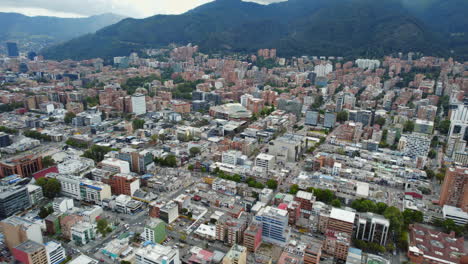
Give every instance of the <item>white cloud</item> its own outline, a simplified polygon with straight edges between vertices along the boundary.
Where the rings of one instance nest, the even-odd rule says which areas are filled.
[[[17,12],[32,16],[33,15],[44,15],[66,17],[72,17],[87,16],[105,13],[113,13],[131,17],[140,18],[146,17],[158,14],[180,14],[203,4],[213,1],[214,0],[0,0],[0,12]],[[285,0],[247,0],[264,4],[275,2],[283,1]]]

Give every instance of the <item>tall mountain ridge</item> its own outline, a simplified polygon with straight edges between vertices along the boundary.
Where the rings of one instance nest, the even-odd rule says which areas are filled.
[[[305,55],[365,56],[374,57],[396,52],[418,51],[432,55],[445,55],[466,56],[468,34],[467,19],[468,7],[467,0],[295,0],[266,5],[238,0],[216,0],[179,15],[158,15],[144,19],[126,19],[98,31],[46,49],[42,52],[49,59],[83,59],[99,57],[107,58],[124,55],[146,48],[163,47],[173,43],[184,45],[188,43],[199,45],[202,52],[253,52],[260,48],[277,48],[280,56]]]
[[[25,51],[33,50],[38,47],[42,47],[53,44],[57,44],[89,33],[93,33],[100,29],[118,22],[124,17],[113,14],[105,14],[82,18],[65,18],[41,16],[37,16],[31,17],[16,13],[0,13],[0,23],[1,27],[0,34],[0,44],[9,41],[17,42],[26,49]]]

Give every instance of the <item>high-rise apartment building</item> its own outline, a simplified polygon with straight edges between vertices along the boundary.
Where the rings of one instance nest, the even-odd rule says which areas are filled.
[[[133,94],[131,98],[132,112],[137,115],[142,115],[146,113],[146,102],[145,95],[141,94]]]
[[[109,185],[111,186],[112,194],[113,195],[117,195],[124,194],[130,196],[132,196],[139,188],[140,190],[140,180],[137,178],[131,175],[127,174],[116,174],[109,179]]]
[[[17,48],[17,43],[11,42],[7,42],[6,44],[8,56],[11,57],[18,57],[19,55],[18,46]]]
[[[248,228],[244,231],[244,241],[243,245],[251,252],[256,252],[256,251],[261,244],[262,240],[262,225],[254,222],[250,224]]]
[[[371,213],[359,213],[357,217],[358,218],[357,223],[355,235],[356,239],[372,242],[382,245],[386,245],[390,223],[386,218],[380,215]]]
[[[439,205],[448,205],[458,207],[462,209],[463,211],[468,212],[468,169],[464,167],[452,167],[447,169],[443,184],[441,189]]]
[[[283,246],[288,242],[290,235],[290,229],[288,226],[288,219],[289,221],[288,212],[289,211],[269,206],[263,208],[259,211],[255,217],[256,221],[262,224],[262,240],[266,242],[275,244]]]

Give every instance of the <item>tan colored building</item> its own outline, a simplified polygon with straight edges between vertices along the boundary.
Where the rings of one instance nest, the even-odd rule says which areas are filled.
[[[328,222],[327,229],[348,234],[351,236],[353,232],[354,225],[355,219],[355,213],[350,211],[340,209],[336,208],[332,208]]]
[[[322,242],[312,241],[314,242],[309,243],[306,248],[304,252],[304,264],[316,264],[320,263],[320,260],[322,248]]]
[[[48,264],[48,259],[46,249],[44,245],[31,240],[29,240],[15,247],[12,251],[12,253],[15,259],[16,260],[24,264]]]
[[[468,169],[461,167],[457,167],[453,168],[449,168],[447,169],[443,184],[441,190],[439,205],[448,205],[461,208],[463,211],[468,212]]]
[[[247,264],[247,248],[243,246],[235,244],[234,244],[229,251],[225,256],[222,263],[225,264]]]
[[[43,243],[43,239],[40,225],[28,220],[22,218],[18,216],[12,216],[8,218],[1,221],[0,224],[1,231],[5,238],[5,243],[7,247],[11,250],[17,246],[29,240],[31,240],[41,244]]]

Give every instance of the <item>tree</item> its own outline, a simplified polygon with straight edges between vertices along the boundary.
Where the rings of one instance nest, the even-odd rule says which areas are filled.
[[[159,138],[158,134],[154,134],[152,135],[151,136],[151,142],[154,144],[156,144]]]
[[[266,184],[266,185],[269,189],[276,190],[278,186],[278,184],[276,180],[271,179],[267,181]]]
[[[42,189],[44,196],[51,199],[54,198],[60,193],[61,189],[61,185],[59,181],[57,179],[53,178],[41,178],[36,181],[36,185],[40,186]]]
[[[330,205],[334,207],[340,208],[341,206],[341,201],[339,199],[335,199],[331,201]]]
[[[42,160],[43,167],[46,168],[53,166],[55,163],[55,162],[52,158],[51,156],[45,156]]]
[[[43,206],[44,207],[41,207],[39,212],[38,215],[40,218],[45,219],[46,217],[54,212],[53,208],[51,206],[47,207]]]
[[[435,172],[433,170],[427,169],[425,170],[427,178],[432,179],[435,177]]]
[[[436,176],[436,179],[440,182],[438,183],[442,183],[443,179],[444,181],[445,175],[442,173],[438,173],[434,176]]]
[[[433,149],[431,149],[428,154],[428,156],[430,159],[434,159],[437,155],[437,152]]]
[[[68,112],[65,114],[64,121],[66,124],[70,124],[72,123],[72,119],[76,117],[76,115],[72,112]]]
[[[377,124],[381,127],[383,127],[385,125],[386,121],[387,120],[383,117],[380,116],[376,118],[375,123],[376,124]]]
[[[105,155],[109,152],[112,151],[112,148],[105,146],[93,145],[90,149],[86,150],[82,156],[87,158],[92,159],[97,163],[102,161],[103,160]]]
[[[342,112],[338,112],[337,115],[337,122],[341,122],[340,123],[344,122],[348,120],[348,112],[346,111],[340,111]]]
[[[291,185],[289,192],[289,193],[294,195],[297,194],[298,190],[299,192],[299,186],[296,184],[292,184],[294,185]]]
[[[409,210],[411,209],[405,209],[402,214],[405,226],[415,223],[422,223],[424,218],[423,213],[419,211]]]
[[[193,171],[194,170],[194,166],[195,165],[192,164],[188,165],[188,169],[189,171]]]
[[[414,131],[415,123],[413,121],[409,120],[405,122],[403,130],[405,132],[412,132]]]
[[[451,121],[449,120],[442,120],[438,125],[438,129],[441,134],[446,135],[447,135],[450,129]]]
[[[191,156],[194,157],[200,153],[201,152],[200,148],[196,147],[191,147],[189,151]]]
[[[134,121],[133,119],[132,126],[134,130],[141,129],[144,127],[145,121],[140,119],[135,119]]]
[[[107,234],[108,230],[108,223],[106,219],[99,219],[97,222],[97,231],[103,235],[104,237]]]

